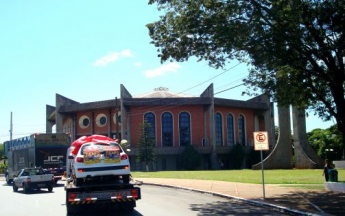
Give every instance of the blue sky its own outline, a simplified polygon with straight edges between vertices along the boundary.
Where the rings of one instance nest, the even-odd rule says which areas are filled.
[[[46,104],[55,106],[55,93],[59,94],[82,103],[120,98],[120,84],[124,85],[132,95],[150,92],[155,88],[163,86],[174,92],[199,96],[209,84],[214,83],[215,92],[219,92],[240,84],[242,79],[248,74],[246,65],[232,62],[223,70],[216,70],[209,67],[206,62],[197,62],[195,58],[183,63],[169,62],[162,64],[157,56],[157,49],[151,44],[147,29],[145,25],[159,19],[159,13],[155,5],[148,5],[148,0],[128,0],[124,1],[106,0],[99,1],[91,0],[75,0],[71,1],[63,0],[13,0],[0,2],[0,86],[2,90],[0,97],[0,143],[9,139],[10,113],[13,112],[13,139],[38,132],[45,132],[45,110]],[[243,86],[215,95],[222,98],[246,100],[250,97],[240,95],[244,88]],[[307,119],[307,131],[317,128],[327,128],[334,122],[323,122],[312,114]]]

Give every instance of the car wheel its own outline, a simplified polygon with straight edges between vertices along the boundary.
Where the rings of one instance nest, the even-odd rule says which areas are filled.
[[[49,192],[52,192],[53,190],[53,186],[49,186],[48,189]]]
[[[16,183],[13,183],[13,191],[16,192],[18,191],[18,187],[14,184]]]
[[[26,184],[25,185],[24,183],[23,188],[25,194],[29,192],[29,190]]]
[[[123,183],[129,183],[130,181],[130,175],[123,175],[122,177]]]

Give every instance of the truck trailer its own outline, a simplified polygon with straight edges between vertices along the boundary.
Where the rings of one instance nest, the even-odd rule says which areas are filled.
[[[28,136],[4,142],[4,153],[7,157],[8,169],[5,175],[7,184],[9,184],[14,180],[14,176],[18,174],[21,169],[28,168],[41,167],[48,173],[54,174],[55,180],[55,184],[61,177],[66,169],[66,152],[69,147],[71,143],[71,139],[69,134],[61,133],[54,133],[48,134],[32,134]]]

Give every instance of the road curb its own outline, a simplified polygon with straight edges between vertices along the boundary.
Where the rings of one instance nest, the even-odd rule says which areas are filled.
[[[142,184],[147,185],[157,186],[164,187],[173,188],[175,189],[186,190],[201,193],[208,194],[220,197],[229,199],[233,199],[252,205],[256,206],[269,208],[274,210],[277,211],[292,215],[311,216],[316,216],[320,214],[315,214],[301,211],[285,207],[272,204],[264,202],[257,201],[234,196],[208,191],[201,190],[190,188],[162,184],[152,183],[147,183],[143,182]]]

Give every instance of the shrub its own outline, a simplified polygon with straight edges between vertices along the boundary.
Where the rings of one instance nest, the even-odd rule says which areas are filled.
[[[200,157],[199,153],[196,151],[192,145],[187,145],[184,150],[179,157],[180,165],[182,170],[196,170],[200,165],[201,160]]]
[[[241,144],[237,143],[234,147],[230,153],[229,157],[230,159],[230,164],[231,168],[236,169],[241,169],[242,167],[243,161],[245,157],[245,152]]]

